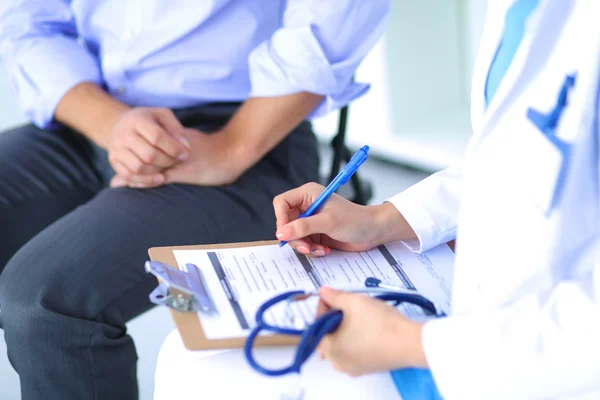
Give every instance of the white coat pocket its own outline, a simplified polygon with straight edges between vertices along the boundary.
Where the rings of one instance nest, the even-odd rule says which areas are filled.
[[[526,165],[520,172],[520,179],[525,196],[532,201],[547,217],[559,201],[561,190],[564,185],[568,164],[569,152],[569,146],[554,135],[554,130],[543,132],[531,120],[526,123],[521,135],[521,145],[530,152],[530,158]]]
[[[528,122],[523,137],[525,148],[533,152],[530,166],[523,171],[526,180],[529,184],[526,189],[530,192],[531,199],[539,206],[547,217],[559,201],[561,190],[564,185],[569,160],[570,146],[555,134],[562,114],[568,103],[568,95],[576,80],[575,74],[566,76],[557,97],[556,103],[553,109],[547,114],[540,112],[533,108],[529,108],[526,114]]]

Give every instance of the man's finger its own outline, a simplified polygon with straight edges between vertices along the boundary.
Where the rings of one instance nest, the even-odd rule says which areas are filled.
[[[126,181],[119,176],[120,175],[116,175],[111,179],[110,183],[110,187],[112,188],[123,187],[127,185]]]
[[[126,182],[122,178],[126,176],[131,175],[131,173],[128,169],[122,162],[116,160],[111,162],[111,165],[116,174],[111,181],[111,187],[113,181],[118,182],[122,182],[120,181]],[[119,179],[115,178],[119,177]],[[124,185],[119,185],[122,186]]]
[[[175,138],[189,150],[191,149],[190,143],[185,137],[185,128],[176,117],[174,113],[169,109],[158,109],[154,110],[155,117],[156,115],[157,120],[168,134]]]
[[[154,166],[158,170],[162,170],[171,167],[176,163],[176,160],[166,154],[159,149],[150,144],[139,134],[129,135],[124,146],[137,156],[146,166]]]
[[[110,187],[122,187],[124,186],[136,188],[149,188],[161,186],[164,182],[164,178],[160,175],[131,175],[125,178],[119,175],[117,175],[111,180]]]
[[[157,173],[162,169],[151,165],[147,164],[136,155],[133,151],[128,148],[120,150],[118,156],[119,160],[126,168],[128,172],[127,176],[128,175],[141,175]]]
[[[183,160],[189,156],[188,150],[181,142],[170,135],[156,122],[146,119],[140,119],[136,126],[137,133],[150,145],[163,152],[174,160]]]
[[[118,161],[125,167],[125,171],[120,174],[123,178],[128,179],[133,176],[139,175],[140,176],[144,175],[155,176],[159,175],[164,177],[163,170],[152,165],[147,165],[136,155],[129,149],[124,149],[119,152]]]

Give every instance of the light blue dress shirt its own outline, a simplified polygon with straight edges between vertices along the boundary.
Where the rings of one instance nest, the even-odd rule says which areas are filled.
[[[530,15],[538,6],[539,0],[516,0],[511,7],[507,10],[503,35],[496,54],[490,67],[486,83],[485,94],[486,104],[489,104],[494,96],[519,47],[524,35],[527,21]]]
[[[130,105],[179,108],[221,101],[242,101],[249,97],[279,96],[304,91],[325,95],[326,99],[312,114],[317,117],[342,106],[366,92],[368,85],[351,81],[357,66],[382,35],[390,5],[388,0],[93,0],[0,0],[0,54],[11,76],[13,89],[23,110],[37,126],[46,127],[51,125],[55,108],[65,93],[78,83],[89,81],[102,85],[114,97]]]

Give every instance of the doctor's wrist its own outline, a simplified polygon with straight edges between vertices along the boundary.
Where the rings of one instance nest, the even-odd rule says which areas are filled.
[[[393,204],[386,202],[379,205],[371,206],[371,220],[373,224],[373,237],[372,241],[375,246],[400,240],[408,240],[416,238],[417,235],[407,221]]]

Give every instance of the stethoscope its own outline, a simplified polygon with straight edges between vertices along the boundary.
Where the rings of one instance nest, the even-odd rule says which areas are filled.
[[[292,373],[299,374],[302,366],[314,352],[320,342],[326,335],[334,332],[342,322],[343,315],[342,311],[334,309],[330,310],[319,317],[306,329],[287,328],[270,324],[263,319],[265,315],[274,305],[284,302],[290,303],[299,299],[305,299],[312,296],[318,296],[317,292],[299,290],[286,292],[276,296],[262,304],[257,310],[255,320],[256,324],[250,333],[245,343],[244,352],[247,361],[254,370],[268,376],[280,376]],[[269,369],[261,365],[254,359],[252,351],[255,340],[261,332],[270,332],[276,334],[291,336],[301,336],[293,361],[289,366],[278,369]],[[441,317],[445,315],[433,302],[416,291],[383,284],[378,278],[368,278],[365,282],[366,289],[351,290],[355,293],[364,293],[383,301],[390,302],[395,307],[402,303],[409,303],[420,307],[429,316]]]

